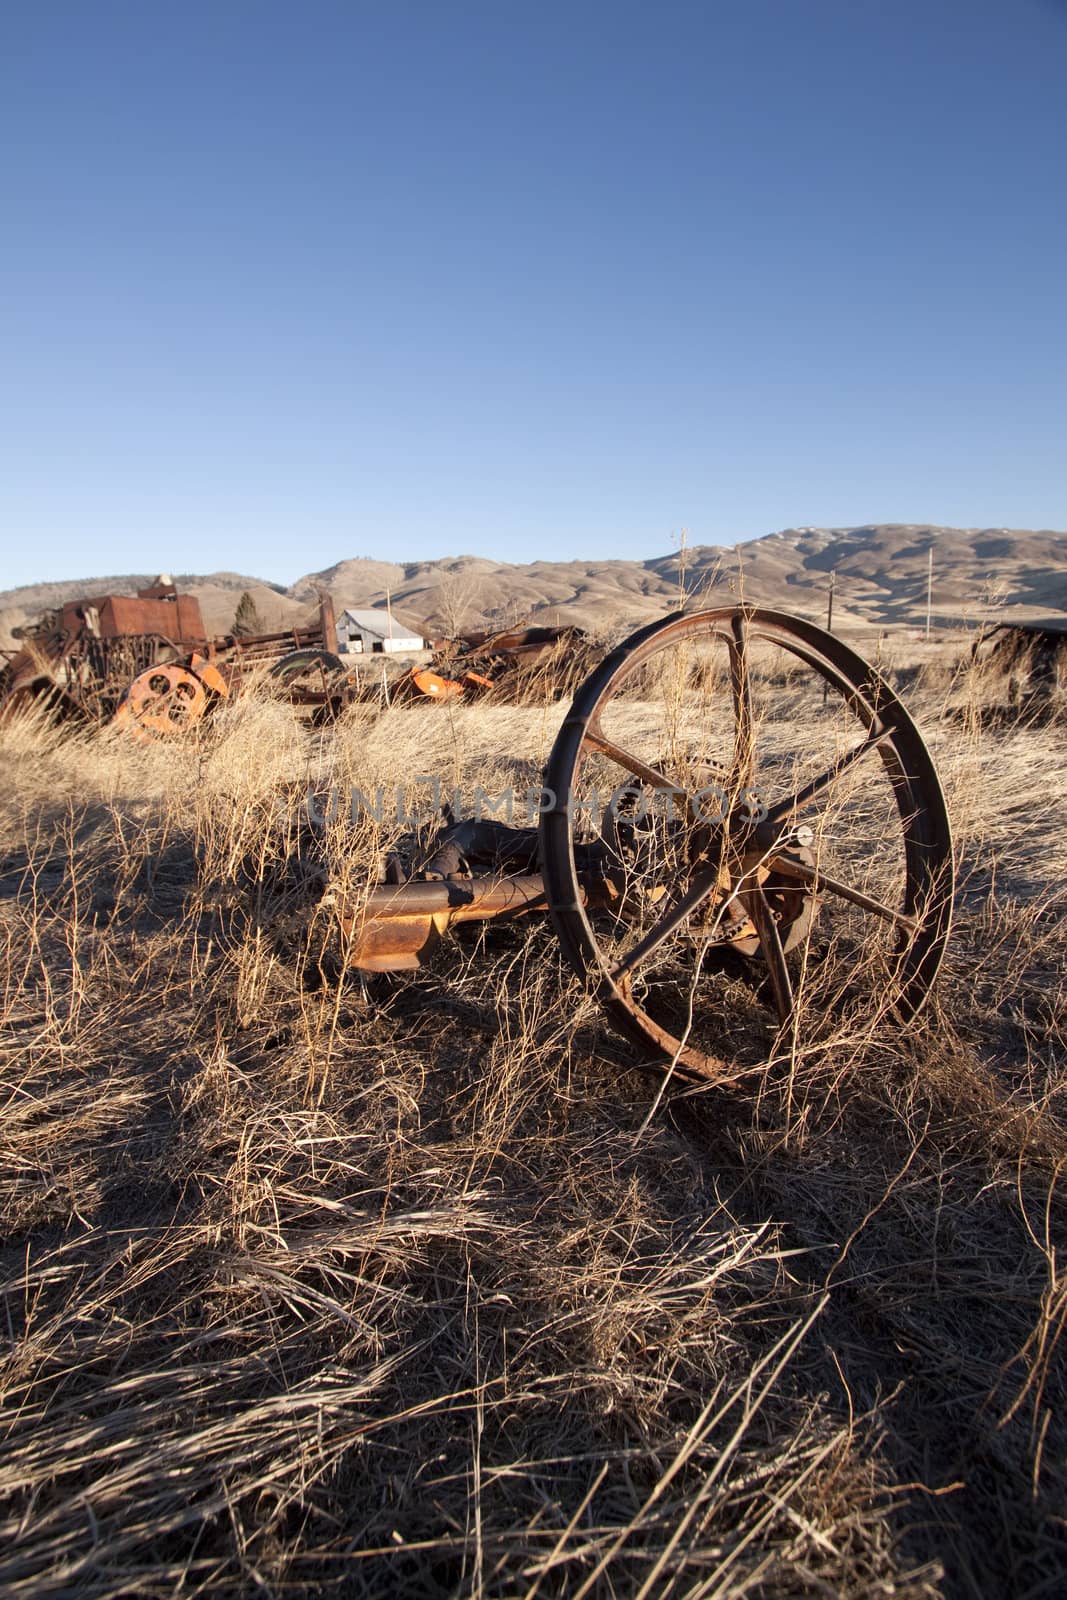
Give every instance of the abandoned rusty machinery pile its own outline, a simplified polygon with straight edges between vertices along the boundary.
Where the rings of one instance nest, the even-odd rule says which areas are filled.
[[[511,703],[562,698],[573,690],[600,653],[580,627],[522,625],[495,632],[477,632],[431,641],[433,656],[429,665],[412,667],[393,687],[393,700],[414,701],[425,698],[442,702],[490,697]]]
[[[179,593],[169,579],[162,578],[135,596],[107,595],[75,599],[15,633],[20,645],[0,671],[0,717],[9,717],[34,707],[57,719],[91,723],[111,722],[144,739],[184,733],[256,678],[264,677],[300,714],[312,720],[332,717],[352,699],[353,687],[337,654],[334,609],[328,593],[321,592],[316,617],[305,625],[251,636],[233,634],[208,638],[196,597]]]
[[[393,852],[384,880],[356,893],[328,891],[345,963],[367,973],[420,967],[452,926],[548,913],[565,960],[643,1059],[687,1080],[732,1080],[774,1058],[793,1058],[914,1017],[929,993],[948,938],[953,884],[951,837],[944,799],[928,749],[899,699],[880,676],[840,640],[803,620],[760,608],[734,607],[668,617],[636,633],[608,655],[579,688],[556,738],[544,776],[544,805],[537,829],[445,816],[432,835],[414,834]]]
[[[312,720],[333,718],[348,701],[348,686],[340,658],[335,654],[336,630],[334,607],[328,594],[321,590],[316,619],[304,627],[246,636],[234,634],[202,642],[178,662],[149,667],[130,682],[115,713],[115,724],[140,737],[153,738],[186,732],[221,704],[233,699],[250,681],[263,676],[302,715]]]
[[[121,702],[132,679],[157,669],[167,673],[191,654],[206,647],[206,635],[196,597],[179,594],[169,579],[163,578],[134,595],[96,595],[74,599],[13,632],[20,648],[10,652],[0,674],[0,716],[8,717],[35,707],[59,719],[98,722],[109,720]]]

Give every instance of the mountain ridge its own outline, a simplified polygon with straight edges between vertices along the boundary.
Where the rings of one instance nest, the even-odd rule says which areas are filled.
[[[1067,532],[892,523],[783,529],[737,545],[697,545],[641,560],[607,559],[510,563],[472,554],[393,562],[370,556],[347,557],[285,586],[240,573],[174,574],[178,587],[198,596],[209,632],[227,632],[241,592],[250,591],[266,628],[285,627],[304,618],[325,586],[337,608],[391,604],[400,619],[432,634],[515,620],[573,623],[595,630],[648,621],[701,595],[723,605],[741,597],[822,620],[833,575],[835,626],[865,628],[919,623],[925,620],[928,562],[933,551],[931,598],[933,619],[940,624],[960,624],[994,612],[999,617],[1067,614]],[[54,582],[0,591],[0,637],[6,642],[14,625],[33,620],[43,610],[81,594],[134,592],[156,573]]]

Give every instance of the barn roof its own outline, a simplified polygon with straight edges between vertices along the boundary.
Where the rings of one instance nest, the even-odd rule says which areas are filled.
[[[348,620],[362,631],[375,634],[382,638],[397,639],[421,639],[421,635],[414,629],[401,622],[396,616],[381,608],[345,608],[341,620]]]

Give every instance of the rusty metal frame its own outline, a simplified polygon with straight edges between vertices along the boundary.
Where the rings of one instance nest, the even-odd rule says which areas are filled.
[[[464,861],[457,872],[432,874],[435,880],[377,884],[354,911],[340,911],[348,964],[370,972],[418,967],[453,924],[549,912],[567,961],[596,995],[616,1028],[649,1055],[694,1079],[720,1079],[730,1074],[730,1063],[689,1046],[646,1013],[601,948],[589,914],[624,892],[593,851],[575,841],[571,812],[572,782],[586,750],[612,750],[600,727],[601,710],[613,694],[648,658],[686,638],[724,639],[729,645],[736,717],[736,758],[744,767],[751,761],[745,642],[750,634],[784,646],[838,691],[867,735],[858,748],[876,750],[889,776],[902,829],[906,867],[906,902],[899,912],[823,877],[796,846],[802,832],[791,812],[758,825],[740,814],[725,821],[739,910],[723,941],[762,955],[783,1027],[793,1000],[785,967],[783,938],[768,907],[771,880],[813,904],[820,893],[840,894],[861,908],[894,918],[898,933],[897,1015],[914,1017],[934,981],[948,937],[953,887],[951,835],[943,794],[927,746],[896,695],[872,667],[831,634],[786,614],[750,606],[697,613],[679,612],[632,635],[603,661],[581,686],[553,746],[544,779],[556,803],[540,820],[539,873],[528,869],[477,876]],[[686,889],[670,884],[663,924],[680,923],[715,887],[716,868],[705,850]],[[642,782],[661,782],[665,774],[624,752],[623,766]],[[499,834],[485,838],[485,855],[501,852]],[[448,850],[439,852],[438,864],[448,863]]]

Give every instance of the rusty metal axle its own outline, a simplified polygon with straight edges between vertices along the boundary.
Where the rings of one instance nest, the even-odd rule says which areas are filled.
[[[410,970],[419,967],[452,924],[515,917],[534,911],[548,911],[543,878],[538,874],[510,877],[479,877],[441,881],[417,881],[373,887],[356,913],[342,913],[340,920],[344,932],[347,964],[364,971]]]

